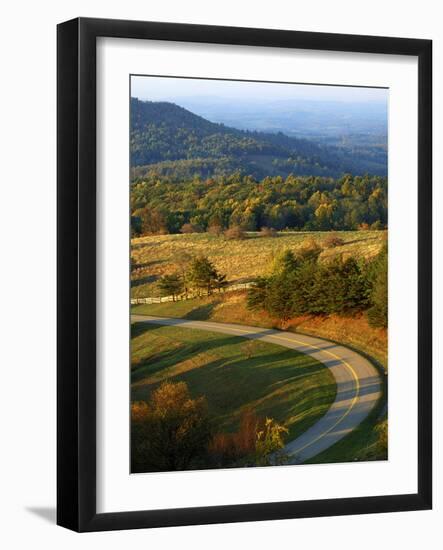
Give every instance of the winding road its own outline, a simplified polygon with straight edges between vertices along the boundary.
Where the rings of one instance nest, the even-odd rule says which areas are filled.
[[[331,446],[355,429],[367,416],[376,404],[381,395],[381,380],[375,367],[365,358],[347,347],[318,338],[289,332],[257,327],[202,321],[198,321],[133,314],[130,321],[197,329],[261,340],[286,347],[308,355],[324,364],[331,372],[337,384],[337,392],[335,400],[324,416],[300,436],[286,445],[285,452],[289,455],[291,464],[303,463]]]

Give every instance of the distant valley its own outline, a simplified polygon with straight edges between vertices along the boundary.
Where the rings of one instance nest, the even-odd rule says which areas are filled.
[[[131,164],[133,180],[139,180],[152,173],[157,173],[181,180],[197,175],[204,178],[236,172],[259,179],[269,176],[279,176],[286,177],[290,174],[301,176],[341,177],[345,172],[357,175],[369,174],[383,176],[387,175],[386,114],[381,107],[371,106],[372,112],[360,112],[358,105],[349,105],[330,108],[322,104],[302,103],[298,110],[288,102],[281,102],[268,108],[264,114],[257,105],[244,106],[212,104],[208,102],[193,106],[191,101],[189,106],[195,111],[204,112],[207,118],[173,103],[141,101],[132,97],[131,102]],[[209,117],[220,122],[210,122]]]

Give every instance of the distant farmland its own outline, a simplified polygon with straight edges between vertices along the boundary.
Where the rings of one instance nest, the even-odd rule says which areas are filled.
[[[222,236],[217,236],[206,233],[155,235],[132,239],[131,246],[131,255],[137,267],[132,273],[131,297],[159,296],[155,283],[159,277],[177,271],[177,259],[181,252],[196,256],[202,254],[208,257],[215,265],[219,271],[227,275],[227,280],[232,283],[249,281],[258,276],[268,274],[273,259],[280,251],[288,249],[295,251],[308,241],[315,240],[323,249],[320,258],[320,262],[339,254],[344,258],[351,256],[368,259],[375,257],[380,250],[386,238],[386,231],[349,231],[337,232],[338,236],[344,241],[343,245],[327,249],[324,244],[331,232],[280,232],[274,237],[264,237],[257,233],[248,233],[245,240],[227,240]]]

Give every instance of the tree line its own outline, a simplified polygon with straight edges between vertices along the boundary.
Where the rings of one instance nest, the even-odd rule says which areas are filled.
[[[338,179],[319,177],[281,176],[267,177],[259,181],[236,172],[230,175],[214,177],[202,180],[197,176],[191,180],[179,182],[168,176],[152,176],[131,186],[131,230],[133,236],[154,234],[179,233],[185,224],[191,224],[198,231],[209,231],[211,227],[219,227],[223,230],[233,226],[238,226],[247,231],[256,231],[264,227],[280,230],[286,229],[310,231],[343,230],[354,230],[364,227],[375,229],[387,228],[387,179],[379,176],[353,176],[348,174]]]
[[[322,249],[314,242],[307,244],[295,254],[287,249],[276,261],[271,276],[259,278],[249,290],[247,303],[250,310],[263,310],[273,317],[286,321],[294,317],[307,314],[320,315],[332,314],[349,315],[365,311],[370,325],[378,327],[386,327],[388,322],[387,281],[387,248],[386,244],[376,258],[369,262],[363,260],[359,261],[352,257],[344,258],[337,256],[332,260],[320,262],[317,260]]]

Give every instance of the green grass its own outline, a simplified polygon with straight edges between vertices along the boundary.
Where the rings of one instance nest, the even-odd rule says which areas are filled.
[[[222,429],[235,430],[243,408],[250,406],[259,408],[256,412],[267,414],[289,425],[291,440],[311,425],[328,409],[321,399],[333,401],[331,388],[322,398],[323,390],[310,384],[307,397],[290,385],[288,379],[265,381],[263,372],[269,371],[280,376],[283,372],[277,366],[267,369],[264,355],[257,350],[256,364],[246,362],[240,347],[246,345],[243,339],[229,338],[213,334],[211,338],[230,340],[224,345],[205,349],[204,344],[210,333],[186,330],[200,334],[193,343],[184,333],[167,337],[166,331],[181,329],[164,327],[147,331],[148,337],[138,333],[134,338],[134,361],[141,363],[132,370],[134,376],[133,393],[135,399],[146,399],[154,386],[169,376],[187,381],[195,395],[206,394],[211,399],[210,406]],[[269,271],[273,258],[283,249],[297,250],[306,241],[313,238],[321,245],[329,233],[283,232],[274,238],[266,238],[253,233],[245,240],[233,241],[207,234],[150,236],[132,240],[132,253],[137,263],[142,266],[133,281],[132,296],[158,295],[154,282],[161,276],[176,270],[175,257],[178,252],[185,251],[193,255],[206,254],[220,271],[227,274],[229,282],[250,280]],[[321,337],[347,345],[366,354],[387,369],[387,330],[370,328],[365,317],[308,316],[291,320],[284,328],[264,313],[247,311],[244,291],[193,300],[132,306],[131,313],[244,324],[265,327],[277,327]],[[363,423],[349,435],[317,457],[311,462],[337,462],[385,458],[385,451],[379,449],[379,436],[375,429],[380,422],[380,415],[387,401],[383,399]],[[382,247],[387,232],[375,231],[338,232],[345,244],[331,249],[324,248],[320,260],[337,254],[368,258],[374,257]],[[219,404],[226,389],[232,396],[232,407],[223,411]],[[288,387],[288,394],[273,393],[272,384],[278,384],[283,388]],[[318,382],[316,376],[297,378],[298,383]],[[244,381],[236,367],[241,366],[242,375],[251,376]],[[254,345],[272,346],[264,343],[254,341]],[[266,393],[252,395],[259,390]]]
[[[306,461],[307,464],[334,463],[357,461],[388,460],[387,449],[380,446],[378,433],[376,429],[382,422],[386,421],[386,417],[383,417],[379,420],[374,419],[373,415],[370,415],[350,434],[332,446],[310,460]]]
[[[168,302],[157,304],[142,304],[131,306],[131,313],[168,317],[185,318],[195,320],[207,320],[211,318],[211,314],[220,302],[220,299],[217,296],[191,299],[186,301]]]
[[[247,311],[244,307],[244,294],[235,294],[225,295],[224,300],[218,297],[197,299],[181,302],[132,306],[132,312],[140,314],[179,317],[197,320],[204,320],[209,319],[219,322],[233,322],[266,327],[275,326],[270,319],[263,315]],[[311,459],[309,463],[322,463],[345,462],[357,460],[383,460],[387,458],[387,450],[380,445],[380,435],[375,428],[386,419],[386,390],[378,404],[366,419],[350,434],[322,453]],[[379,331],[363,325],[364,319],[355,322],[355,330],[345,334],[341,325],[334,319],[330,320],[326,319],[321,323],[316,318],[302,325],[302,331],[341,342],[345,342],[358,352],[362,353],[377,366],[382,365],[379,369],[383,381],[387,364],[386,335],[377,337]],[[352,324],[345,320],[348,331],[352,329]],[[297,326],[289,326],[288,330],[301,329]],[[360,341],[362,333],[364,337],[364,346]]]
[[[256,233],[248,233],[248,238],[243,240],[227,240],[222,236],[216,236],[208,233],[155,235],[132,239],[131,244],[131,253],[136,263],[142,267],[133,275],[131,295],[135,297],[159,296],[155,283],[161,276],[177,271],[176,259],[179,252],[186,252],[192,255],[204,254],[213,262],[218,270],[227,275],[228,282],[239,282],[252,279],[269,272],[274,257],[282,250],[289,249],[295,251],[308,241],[314,239],[322,245],[331,232],[288,232],[278,232],[277,237],[263,237]],[[386,236],[386,231],[343,231],[337,233],[344,242],[343,245],[332,248],[324,247],[319,260],[324,260],[339,254],[344,257],[371,258],[377,255],[384,243]]]
[[[346,317],[334,315],[328,316],[306,316],[293,319],[281,327],[278,321],[270,317],[264,312],[253,312],[246,308],[246,292],[234,292],[177,302],[168,302],[160,304],[148,304],[132,306],[131,312],[141,314],[183,318],[195,320],[210,320],[223,323],[233,323],[270,328],[284,328],[288,330],[320,337],[347,345],[362,353],[366,354],[383,366],[387,371],[387,330],[369,326],[365,315]]]
[[[288,440],[293,439],[302,433],[324,415],[334,400],[336,393],[336,384],[330,371],[319,362],[308,356],[280,346],[259,341],[193,329],[136,323],[132,327],[131,397],[133,401],[148,400],[152,391],[164,380],[186,382],[193,397],[206,396],[210,413],[219,431],[231,432],[238,429],[240,417],[245,410],[250,409],[258,415],[272,417],[289,429]]]

